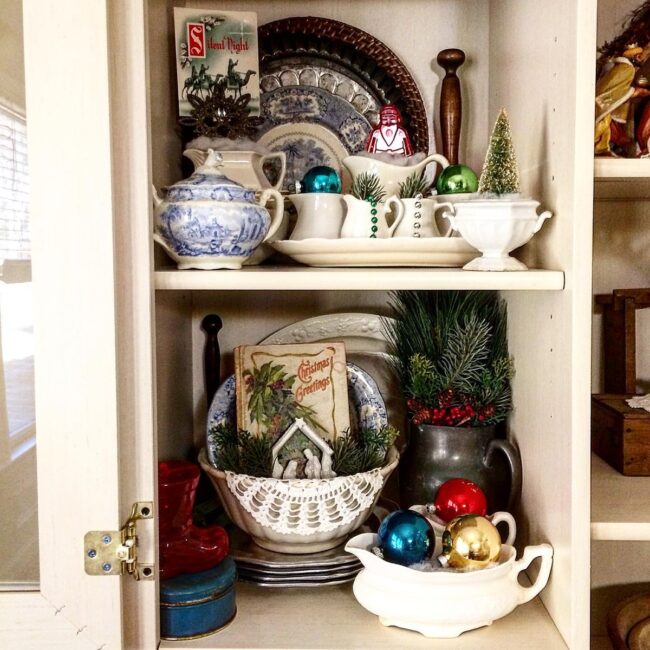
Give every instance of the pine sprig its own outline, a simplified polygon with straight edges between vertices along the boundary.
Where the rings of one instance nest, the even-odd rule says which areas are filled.
[[[412,172],[403,183],[399,183],[399,191],[398,195],[400,199],[415,198],[419,195],[424,196],[430,190],[430,183],[426,180],[425,180],[422,172]]]
[[[385,197],[385,192],[378,176],[370,173],[362,173],[355,177],[351,187],[350,192],[356,199],[379,202]]]
[[[448,339],[447,345],[440,358],[438,364],[444,386],[456,389],[464,393],[471,392],[474,387],[481,377],[481,369],[485,363],[489,353],[490,327],[488,323],[480,318],[477,313],[471,313],[461,322],[455,323]]]
[[[373,429],[361,431],[356,435],[350,434],[338,437],[333,444],[333,470],[340,476],[350,475],[371,470],[383,466],[388,449],[392,446],[399,433],[394,427],[389,425],[379,430]]]
[[[230,425],[220,424],[211,428],[210,432],[211,440],[215,443],[218,468],[224,471],[258,477],[271,477],[273,464],[272,451],[274,441],[270,435],[254,436],[247,431],[238,431]],[[338,437],[332,444],[333,452],[333,468],[339,477],[367,471],[383,466],[387,452],[397,438],[398,432],[394,427],[386,426],[379,430],[372,429],[360,431],[357,435],[350,434]]]
[[[399,379],[415,423],[432,422],[455,426],[480,426],[503,421],[511,409],[511,380],[513,373],[513,364],[508,352],[506,303],[493,292],[469,291],[399,291],[392,294],[391,304],[395,316],[392,321],[385,321],[384,326],[393,367]]]
[[[267,477],[272,475],[272,452],[273,440],[271,435],[253,436],[247,431],[237,431],[234,427],[224,424],[220,424],[211,428],[210,433],[216,446],[219,469],[226,471],[258,477]]]

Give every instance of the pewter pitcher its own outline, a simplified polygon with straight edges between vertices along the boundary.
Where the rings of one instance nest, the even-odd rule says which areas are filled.
[[[487,498],[489,512],[500,510],[511,511],[518,501],[521,491],[522,473],[521,458],[517,448],[508,441],[496,437],[495,427],[450,427],[430,425],[411,426],[409,443],[402,455],[399,468],[400,484],[400,501],[402,507],[433,502],[438,489],[442,483],[453,478],[463,478],[473,481],[483,489]]]

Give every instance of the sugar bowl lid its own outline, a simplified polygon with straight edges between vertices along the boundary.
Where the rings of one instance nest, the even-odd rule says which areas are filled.
[[[185,201],[232,201],[250,203],[255,203],[255,192],[227,178],[219,169],[223,163],[223,159],[220,153],[216,152],[212,149],[208,149],[208,154],[203,164],[199,166],[189,178],[179,181],[169,188],[167,197],[168,201],[180,202]]]

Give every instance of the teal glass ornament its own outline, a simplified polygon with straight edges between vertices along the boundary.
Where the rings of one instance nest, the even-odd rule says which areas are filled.
[[[478,178],[472,169],[465,165],[460,164],[451,165],[444,169],[439,176],[436,183],[436,189],[438,194],[473,193],[478,190]]]
[[[341,193],[342,187],[340,175],[332,168],[328,166],[317,166],[310,169],[303,178],[301,185],[301,191],[304,193]]]
[[[435,545],[435,535],[432,525],[422,514],[409,510],[399,510],[389,514],[382,522],[378,532],[383,558],[387,561],[407,566],[429,559],[433,553]]]

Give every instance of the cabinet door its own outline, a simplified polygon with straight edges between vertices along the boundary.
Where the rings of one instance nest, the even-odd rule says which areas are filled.
[[[131,55],[128,44],[118,43],[109,12],[122,11],[142,29],[142,3],[62,0],[55,3],[24,0],[24,25],[28,144],[32,197],[36,404],[40,557],[40,592],[0,594],[0,636],[9,648],[89,648],[156,647],[156,583],[112,576],[88,576],[84,569],[84,534],[91,530],[118,530],[128,517],[133,501],[154,501],[152,342],[150,331],[148,272],[137,273],[130,266],[117,263],[129,253],[117,248],[126,235],[117,225],[117,211],[125,209],[124,179],[137,159],[119,169],[120,141],[137,122],[120,119],[116,106],[129,87],[113,90],[116,80],[110,74],[119,60]],[[151,563],[156,559],[152,520],[138,523],[140,559]],[[139,617],[132,604],[138,600],[150,616]],[[146,99],[146,83],[140,79],[135,85]],[[143,183],[148,178],[145,161]],[[148,268],[148,259],[138,261]]]

